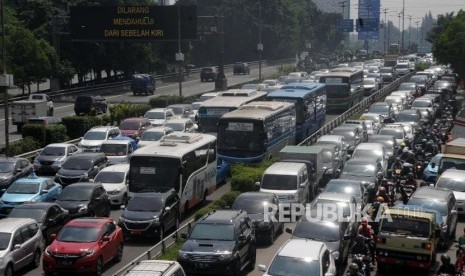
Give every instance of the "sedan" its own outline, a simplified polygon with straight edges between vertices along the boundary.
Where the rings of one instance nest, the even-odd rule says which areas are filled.
[[[372,199],[373,198],[377,188],[379,179],[382,178],[383,174],[382,172],[383,170],[381,163],[378,159],[366,158],[358,158],[349,160],[344,167],[340,175],[340,179],[344,179],[362,181],[364,185],[369,193],[369,198]]]
[[[182,132],[186,133],[196,132],[198,127],[197,126],[197,125],[193,123],[191,119],[185,118],[182,118],[178,119],[172,119],[166,123],[165,122],[165,127],[171,128],[174,132]]]
[[[90,183],[80,182],[65,187],[62,192],[57,198],[56,203],[68,211],[72,218],[88,216],[109,217],[111,209],[111,204],[108,196],[102,185],[97,183]]]
[[[365,187],[362,182],[357,180],[337,179],[331,179],[324,188],[324,192],[340,193],[344,193],[348,194],[353,195],[357,203],[363,208],[367,201],[367,196]]]
[[[0,200],[0,217],[6,217],[17,205],[28,202],[50,202],[56,199],[60,194],[62,190],[61,185],[54,183],[51,179],[38,177],[34,174],[32,174],[26,178],[19,179],[10,185],[4,192]]]
[[[384,102],[377,102],[373,104],[372,104],[366,112],[379,114],[383,116],[385,120],[391,120],[391,122],[394,118],[394,111],[390,103]]]
[[[80,218],[69,221],[57,235],[52,234],[53,241],[45,250],[42,267],[46,275],[52,274],[56,272],[66,272],[73,271],[81,273],[91,273],[95,275],[102,275],[105,265],[112,261],[119,262],[123,259],[123,246],[124,238],[121,230],[111,218]]]
[[[155,108],[146,112],[144,115],[145,118],[149,119],[150,122],[152,126],[161,126],[165,124],[169,119],[174,118],[174,113],[171,109],[163,108]]]
[[[54,143],[46,146],[35,159],[33,163],[35,172],[38,173],[55,173],[60,170],[63,164],[71,155],[78,154],[82,152],[82,150],[72,144],[64,143]]]
[[[169,108],[173,110],[176,119],[177,118],[188,118],[189,116],[192,112],[191,105],[189,104],[172,104],[174,105],[170,105],[166,108]]]
[[[339,135],[344,137],[344,141],[348,146],[347,150],[348,154],[352,154],[353,151],[358,144],[362,142],[363,136],[362,132],[361,132],[359,127],[356,125],[347,125],[343,126],[340,126],[335,128],[331,131],[331,135]]]
[[[151,123],[148,118],[142,118],[136,117],[138,118],[128,118],[123,121],[119,126],[120,132],[121,130],[121,135],[126,136],[128,136],[134,139],[136,139],[140,137],[146,129],[150,127]]]
[[[170,128],[163,126],[159,127],[154,127],[146,130],[141,136],[139,141],[137,144],[138,148],[152,144],[157,141],[161,139],[164,136],[173,132],[174,131]]]
[[[363,87],[364,94],[365,96],[369,96],[375,92],[380,89],[381,85],[377,78],[365,78],[362,85]]]
[[[27,176],[33,172],[33,167],[31,163],[27,159],[23,158],[5,157],[0,157],[0,189],[6,189],[12,183],[16,180],[23,177]]]

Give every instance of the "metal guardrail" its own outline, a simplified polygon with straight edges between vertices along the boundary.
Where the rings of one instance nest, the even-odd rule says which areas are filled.
[[[316,143],[317,139],[323,135],[327,134],[336,127],[340,125],[354,114],[358,114],[364,110],[373,103],[386,96],[395,89],[403,82],[411,77],[414,73],[409,73],[385,86],[373,94],[363,100],[330,122],[325,125],[314,133],[297,145],[300,146],[308,146]]]
[[[36,157],[43,149],[44,148],[42,148],[29,152],[14,156],[16,157],[20,157],[29,159],[32,158]],[[62,143],[65,143],[78,144],[81,140],[83,138],[79,138],[71,140],[64,142]]]
[[[138,264],[143,260],[152,260],[157,258],[164,254],[168,248],[174,245],[180,238],[180,234],[187,234],[192,228],[195,222],[194,218],[182,226],[173,233],[172,233],[166,237],[161,241],[155,245],[126,265],[116,272],[111,275],[114,276],[121,276],[125,274],[132,268]]]

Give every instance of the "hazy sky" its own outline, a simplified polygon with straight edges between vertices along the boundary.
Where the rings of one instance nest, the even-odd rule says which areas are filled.
[[[425,14],[431,11],[434,19],[439,14],[443,14],[455,11],[455,13],[461,9],[465,10],[465,0],[405,0],[405,28],[408,28],[408,15],[412,16],[412,27],[415,27],[415,21],[420,21]],[[381,20],[384,20],[384,16],[383,9],[387,8],[387,20],[392,20],[395,25],[398,21],[398,15],[402,10],[403,0],[381,0]],[[351,18],[357,18],[358,0],[351,0]]]

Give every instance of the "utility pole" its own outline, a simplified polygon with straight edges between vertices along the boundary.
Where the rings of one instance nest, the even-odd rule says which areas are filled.
[[[417,33],[417,38],[416,38],[418,46],[419,46],[419,22],[421,21],[417,21],[415,22],[417,27],[416,29]]]
[[[219,41],[219,51],[220,49],[219,56],[219,69],[216,81],[215,82],[215,90],[218,91],[223,91],[227,90],[227,81],[226,77],[224,73],[224,16],[218,15],[216,15],[217,23],[217,33]]]
[[[387,10],[388,10],[386,7],[384,10],[383,8],[384,18],[384,37],[383,41],[384,45],[384,54],[386,54],[386,37],[388,25],[387,18]]]
[[[177,9],[178,37],[178,53],[176,53],[175,58],[178,63],[178,72],[179,96],[183,97],[182,96],[182,90],[183,70],[182,66],[184,59],[184,55],[181,50],[181,14],[180,9],[181,11],[180,5],[181,5],[179,0],[177,3]]]
[[[407,16],[409,17],[409,21],[408,36],[408,47],[410,50],[411,40],[411,23],[412,17],[411,15]]]
[[[259,53],[259,80],[261,83],[262,75],[262,53],[263,49],[262,38],[262,32],[261,13],[261,0],[259,0],[259,41],[257,45],[258,55]]]
[[[405,31],[404,28],[405,12],[405,0],[403,0],[402,18],[402,44],[401,42],[402,46],[401,47],[402,51],[404,51],[404,35]]]
[[[400,19],[401,21],[401,16],[402,12],[401,11],[398,15],[399,21],[399,26],[398,24],[399,28],[398,41],[399,47],[401,44],[401,23]]]

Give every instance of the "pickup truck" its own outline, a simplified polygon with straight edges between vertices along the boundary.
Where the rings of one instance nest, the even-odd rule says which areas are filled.
[[[34,93],[36,94],[30,94],[28,100],[31,101],[43,101],[47,103],[47,116],[53,116],[54,111],[54,107],[53,102],[50,97],[46,94],[38,93]]]

